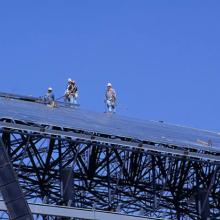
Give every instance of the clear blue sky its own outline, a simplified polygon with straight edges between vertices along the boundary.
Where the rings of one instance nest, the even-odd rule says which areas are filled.
[[[118,114],[139,118],[154,120],[162,120],[172,123],[220,131],[220,125],[219,119],[220,105],[220,0],[205,1],[201,0],[123,0],[40,0],[36,1],[24,0],[0,0],[0,91],[29,95],[40,96],[46,91],[48,86],[53,86],[57,97],[63,94],[67,79],[70,77],[76,80],[79,86],[80,94],[80,105],[84,108],[100,112],[104,110],[103,95],[106,83],[111,81],[117,91],[119,99]]]

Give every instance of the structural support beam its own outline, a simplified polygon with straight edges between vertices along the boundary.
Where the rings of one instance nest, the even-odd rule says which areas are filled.
[[[73,188],[72,184],[73,180],[73,171],[71,167],[69,167],[67,168],[62,170],[62,198],[65,205],[69,204],[69,201],[70,203],[73,197]]]
[[[197,197],[198,201],[198,206],[197,204],[198,208],[199,214],[202,220],[205,220],[209,218],[210,216],[210,207],[209,202],[207,198],[207,196],[208,190],[202,189],[198,189],[198,193]]]
[[[50,216],[76,218],[80,218],[90,220],[95,220],[93,219],[100,220],[104,220],[102,219],[109,220],[113,220],[111,219],[118,220],[160,220],[157,218],[151,218],[136,216],[127,215],[109,212],[103,212],[95,210],[89,209],[82,209],[70,207],[61,206],[57,206],[45,204],[31,204],[30,202],[29,206],[33,214],[38,214],[48,216]],[[6,211],[6,207],[4,201],[0,201],[0,210],[5,211]]]
[[[27,203],[25,199],[21,189],[16,175],[14,171],[8,156],[5,149],[2,139],[0,137],[0,190],[1,192],[7,208],[7,210],[11,220],[32,220],[33,218]]]
[[[62,137],[71,138],[77,140],[77,139],[86,141],[90,141],[94,143],[103,143],[111,145],[115,145],[142,150],[143,150],[168,154],[179,156],[183,156],[190,159],[190,158],[206,160],[214,162],[220,162],[220,157],[219,155],[207,154],[201,153],[192,148],[192,152],[184,149],[175,149],[157,145],[142,144],[140,148],[140,143],[134,143],[127,141],[118,140],[118,139],[105,138],[91,135],[74,133],[75,132],[69,132],[57,130],[46,129],[46,128],[42,130],[42,128],[25,125],[15,124],[7,122],[0,122],[0,131],[6,129],[13,129],[22,132],[29,132],[34,133],[39,135],[50,136],[52,135]],[[205,152],[210,149],[200,147]]]

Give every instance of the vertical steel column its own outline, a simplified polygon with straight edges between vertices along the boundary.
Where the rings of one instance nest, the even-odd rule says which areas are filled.
[[[207,220],[210,216],[210,209],[209,202],[207,198],[208,193],[207,190],[203,189],[199,188],[201,189],[198,189],[197,200],[198,198],[198,208],[199,214],[202,220]]]
[[[71,167],[68,167],[62,170],[62,172],[61,177],[62,175],[62,181],[63,185],[62,183],[63,188],[62,191],[63,193],[62,198],[65,205],[71,205],[73,196],[73,188],[72,184],[73,178],[73,171]]]
[[[72,184],[73,176],[73,171],[71,167],[66,167],[68,168],[63,169],[61,174],[62,182],[62,187],[63,196],[62,194],[63,205],[67,206],[71,206],[72,202],[73,194],[73,188]],[[62,217],[61,220],[68,220],[71,218]]]
[[[63,193],[63,189],[62,174],[61,176],[62,172],[62,143],[60,139],[58,142],[58,151],[59,163],[58,161],[59,165],[59,171],[60,177],[59,175],[60,185],[60,196],[62,199]]]
[[[111,188],[110,183],[111,185],[110,180],[111,173],[110,170],[110,156],[109,149],[107,146],[106,150],[107,164],[107,169],[108,185],[108,210],[111,211],[112,211],[113,207],[112,208],[112,203],[111,199],[112,201],[111,194]]]
[[[154,191],[153,196],[153,207],[154,211],[155,211],[157,207],[157,203],[156,188],[156,169],[155,156],[152,156],[152,173],[153,189],[153,193]]]
[[[16,174],[14,171],[4,146],[2,139],[0,137],[0,188],[4,200],[11,220],[33,220],[33,217],[24,196],[19,184]]]

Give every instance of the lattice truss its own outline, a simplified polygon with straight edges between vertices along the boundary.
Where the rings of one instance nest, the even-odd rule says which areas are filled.
[[[218,218],[220,209],[220,179],[219,164],[205,160],[186,157],[174,156],[169,154],[151,151],[139,148],[130,148],[108,143],[82,139],[44,133],[44,126],[41,132],[37,132],[8,128],[0,128],[0,135],[6,147],[14,168],[18,174],[19,180],[28,201],[33,202],[55,204],[62,205],[66,203],[64,196],[66,189],[63,185],[62,180],[62,172],[67,169],[73,172],[71,179],[72,195],[67,205],[83,208],[91,208],[103,210],[108,210],[131,214],[139,214],[150,217],[160,217],[170,219],[198,219],[202,211],[206,208],[204,204],[200,206],[199,192],[206,192],[203,200],[207,200],[209,204],[211,218]],[[59,130],[60,128],[50,127],[54,130]],[[42,128],[42,124],[37,126]]]

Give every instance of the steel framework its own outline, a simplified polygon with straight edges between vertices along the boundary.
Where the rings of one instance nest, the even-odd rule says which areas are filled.
[[[67,205],[82,208],[90,208],[130,214],[139,214],[149,217],[157,217],[169,219],[210,219],[218,219],[220,215],[220,190],[219,153],[208,153],[203,151],[199,152],[195,150],[181,152],[177,146],[168,146],[156,143],[141,143],[137,140],[119,140],[115,137],[105,136],[101,134],[84,132],[77,130],[32,123],[25,121],[17,121],[2,117],[0,127],[0,136],[6,147],[14,168],[19,178],[20,184],[26,196],[27,201],[59,205]],[[71,191],[63,181],[63,173],[69,171],[67,180],[71,183]],[[70,195],[66,197],[66,193]]]
[[[169,141],[142,140],[135,138],[116,135],[83,129],[76,129],[59,125],[54,126],[50,123],[31,120],[31,117],[22,119],[14,114],[10,117],[5,112],[0,113],[0,140],[4,145],[19,180],[20,185],[28,202],[34,204],[38,203],[46,205],[52,210],[57,207],[75,207],[71,212],[77,212],[76,208],[84,210],[99,210],[105,212],[126,214],[165,219],[220,219],[220,152],[217,148],[212,146],[212,140],[208,140],[207,145],[198,147],[197,145],[184,145]],[[41,100],[32,98],[0,93],[1,98],[22,100],[29,103],[36,102],[43,106]],[[35,219],[58,219],[61,217],[44,214],[45,208],[42,208],[42,212],[38,209]],[[213,138],[219,142],[219,137],[213,134]],[[4,204],[1,203],[0,209],[4,210]],[[1,220],[5,214],[0,215]],[[102,216],[107,216],[104,212]]]

